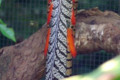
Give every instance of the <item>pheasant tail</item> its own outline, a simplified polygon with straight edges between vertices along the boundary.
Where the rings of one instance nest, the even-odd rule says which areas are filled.
[[[68,46],[71,53],[73,57],[76,57],[76,51],[74,43],[73,32],[72,34],[72,29],[68,28],[67,31],[67,36]]]

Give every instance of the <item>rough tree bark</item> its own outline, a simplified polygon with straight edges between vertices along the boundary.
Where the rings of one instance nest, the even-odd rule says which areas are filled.
[[[109,52],[120,53],[120,26],[119,28],[120,22],[120,16],[113,12],[109,11],[102,12],[96,8],[88,10],[82,10],[78,12],[77,17],[77,24],[75,28],[75,44],[77,51],[77,53],[87,53],[96,51],[103,50],[103,49]],[[47,30],[46,23],[38,32],[34,33],[31,37],[27,39],[22,42],[12,46],[2,48],[0,51],[0,80],[38,80],[44,75],[45,67],[45,58],[43,53]]]

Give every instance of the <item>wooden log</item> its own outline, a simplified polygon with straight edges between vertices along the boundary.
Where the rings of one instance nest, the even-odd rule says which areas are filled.
[[[78,12],[77,17],[77,23],[75,29],[75,44],[77,52],[78,53],[86,53],[93,52],[101,50],[105,50],[109,52],[120,53],[120,16],[117,14],[111,11],[105,11],[103,12],[97,9],[98,8],[92,8],[94,9],[87,10],[83,10]],[[40,80],[40,78],[44,75],[45,69],[45,60],[44,53],[43,53],[46,37],[47,30],[47,26],[45,23],[42,28],[27,39],[22,42],[15,45],[14,45],[0,49],[0,80]]]
[[[79,54],[80,53],[86,53],[95,51],[104,50],[108,51],[109,52],[120,53],[120,25],[119,27],[120,23],[120,16],[117,14],[111,11],[107,11],[103,12],[97,9],[98,8],[93,8],[93,9],[82,11],[79,12],[77,18],[77,22],[78,20],[76,27],[75,40],[76,38],[75,42],[76,48]]]

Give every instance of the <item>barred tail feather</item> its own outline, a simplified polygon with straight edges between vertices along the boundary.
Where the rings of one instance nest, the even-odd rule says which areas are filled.
[[[73,47],[73,41],[74,43],[73,37],[70,30],[69,31],[67,29],[69,26],[70,28],[70,23],[71,23],[70,19],[72,10],[72,0],[52,0],[51,4],[50,2],[50,7],[49,7],[50,9],[51,5],[53,6],[49,11],[47,24],[49,24],[51,28],[50,34],[50,38],[48,50],[47,56],[46,67],[47,68],[46,71],[46,79],[44,80],[59,80],[71,75],[71,71],[73,70],[70,69],[72,64],[70,60],[72,59],[67,59],[68,52],[69,53],[72,52],[72,55],[75,56],[74,52],[75,53],[76,53],[74,48],[71,47],[72,45]],[[68,50],[67,40],[70,41],[70,52]],[[68,36],[67,32],[68,31],[68,33],[70,33]],[[72,44],[71,46],[71,42],[72,40]],[[51,11],[53,12],[50,12]]]
[[[66,73],[66,77],[68,77],[72,75],[72,56],[70,52],[71,51],[68,51],[67,56],[67,68]]]

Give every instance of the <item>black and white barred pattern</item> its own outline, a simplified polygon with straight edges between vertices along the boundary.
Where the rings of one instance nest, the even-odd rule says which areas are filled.
[[[70,13],[72,6],[72,0],[52,0],[53,6],[52,18],[49,26],[51,27],[51,31],[49,45],[47,57],[46,68],[46,80],[55,80],[64,79],[62,78],[66,77],[66,67],[67,55],[68,51],[67,44],[67,28],[68,28],[70,24],[70,20],[71,12]]]

